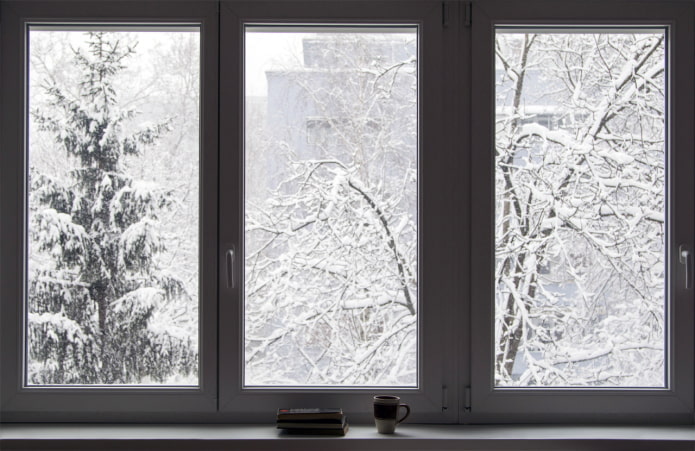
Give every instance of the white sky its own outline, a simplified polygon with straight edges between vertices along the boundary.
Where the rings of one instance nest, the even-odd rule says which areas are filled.
[[[302,58],[302,39],[311,33],[254,31],[246,33],[246,94],[252,96],[265,96],[267,89],[265,72],[273,68],[293,66],[292,62]],[[32,29],[31,36],[34,40],[38,38],[40,34],[52,36],[52,39],[68,39],[70,45],[77,48],[86,40],[84,31],[63,31],[58,29],[44,30],[38,28]],[[166,39],[168,33],[164,32],[134,32],[129,33],[138,43],[138,53],[146,54],[154,47],[161,45],[161,39]]]
[[[266,31],[247,31],[245,37],[246,41],[245,50],[245,70],[246,96],[265,96],[267,92],[266,70],[301,66],[303,57],[302,40],[309,36],[314,36],[316,33],[300,32]],[[161,45],[161,39],[166,39],[168,33],[162,32],[134,32],[129,33],[138,43],[138,53],[147,54],[152,47]],[[63,38],[68,37],[70,44],[76,47],[86,39],[83,32],[61,33],[54,29],[50,31],[38,29],[33,29],[31,34],[33,38],[40,33],[60,33]]]
[[[267,89],[266,71],[273,68],[292,66],[294,61],[302,58],[302,39],[310,33],[255,32],[246,32],[245,74],[246,84],[246,96],[265,96]]]

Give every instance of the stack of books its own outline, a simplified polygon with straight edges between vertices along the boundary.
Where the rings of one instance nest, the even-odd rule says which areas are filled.
[[[349,427],[346,417],[343,413],[342,409],[322,408],[286,408],[277,410],[277,428],[286,431],[287,433],[304,434],[337,435],[344,436],[347,432]]]

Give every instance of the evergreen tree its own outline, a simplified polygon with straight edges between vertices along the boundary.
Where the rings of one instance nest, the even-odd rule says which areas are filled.
[[[197,338],[183,333],[173,325],[173,317],[182,309],[197,310],[181,281],[161,270],[155,258],[165,249],[157,218],[173,203],[172,194],[150,182],[135,180],[126,173],[125,157],[140,154],[144,147],[154,144],[169,127],[161,123],[132,133],[125,132],[127,122],[136,116],[134,110],[120,108],[113,80],[125,67],[124,62],[134,51],[134,47],[125,46],[113,33],[89,32],[87,51],[74,50],[74,63],[82,75],[74,96],[65,88],[54,84],[45,88],[51,107],[45,111],[33,111],[32,115],[40,129],[53,134],[59,149],[73,165],[67,177],[55,177],[32,170],[30,174],[30,260],[28,336],[29,382],[37,384],[132,384],[165,381],[173,376],[184,377],[197,371]]]

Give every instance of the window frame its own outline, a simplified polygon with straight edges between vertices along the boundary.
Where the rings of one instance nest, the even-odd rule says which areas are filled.
[[[479,238],[471,242],[471,254],[478,264],[472,266],[471,288],[472,310],[472,361],[478,364],[471,370],[472,410],[464,415],[469,421],[496,422],[632,422],[687,423],[693,420],[693,291],[684,289],[684,271],[676,256],[679,243],[692,247],[694,191],[692,171],[694,161],[689,149],[693,141],[693,48],[692,5],[674,2],[594,2],[533,0],[518,3],[502,0],[492,0],[473,4],[472,40],[480,43],[473,47],[473,59],[482,66],[473,74],[472,84],[478,88],[472,94],[473,109],[481,114],[472,117],[473,129],[483,131],[473,136],[472,165],[477,168],[472,177],[473,186],[482,187],[486,195],[473,198],[472,209],[485,218],[473,226],[473,234]],[[494,285],[492,281],[494,266],[494,187],[495,174],[493,153],[481,150],[495,147],[494,39],[496,26],[574,26],[665,26],[667,34],[667,103],[668,113],[666,131],[667,153],[667,203],[668,225],[666,249],[666,319],[666,339],[669,344],[667,363],[671,381],[667,389],[555,388],[494,388]]]
[[[198,2],[175,2],[162,9],[158,2],[38,2],[4,1],[0,4],[2,43],[2,108],[1,137],[2,149],[18,149],[0,152],[1,202],[3,212],[12,211],[14,215],[4,214],[0,217],[3,239],[0,243],[2,271],[0,279],[3,363],[2,367],[1,404],[3,421],[158,421],[182,421],[182,411],[199,413],[214,412],[217,406],[216,307],[215,242],[200,240],[199,255],[199,332],[200,354],[199,367],[200,383],[198,387],[80,387],[24,386],[23,377],[24,368],[25,268],[27,204],[26,189],[28,155],[27,130],[28,99],[26,74],[28,70],[28,33],[30,25],[53,24],[199,25],[201,46],[200,95],[201,99],[199,197],[199,236],[217,236],[217,225],[213,215],[217,207],[217,54],[218,38],[217,3],[205,0]]]
[[[224,279],[220,279],[220,318],[235,318],[230,327],[220,328],[220,381],[232,381],[220,385],[220,412],[239,422],[269,422],[274,420],[274,411],[281,406],[340,406],[348,413],[351,422],[368,422],[372,419],[371,400],[374,394],[394,394],[406,399],[413,409],[412,422],[452,423],[457,421],[457,411],[454,407],[457,398],[456,363],[445,357],[442,345],[450,332],[444,326],[446,305],[455,305],[455,279],[457,260],[450,244],[456,232],[445,222],[446,212],[456,208],[451,199],[438,199],[436,195],[445,179],[435,175],[442,172],[453,175],[455,168],[446,165],[447,158],[433,161],[421,157],[427,148],[437,149],[451,157],[454,150],[443,137],[441,123],[442,111],[439,106],[444,94],[438,81],[443,71],[442,56],[437,49],[448,37],[443,32],[440,4],[426,1],[406,1],[397,11],[389,1],[312,2],[252,1],[242,2],[222,0],[221,5],[220,43],[235,43],[229,46],[222,45],[220,79],[229,82],[221,87],[221,118],[238,125],[234,127],[220,127],[220,171],[234,176],[221,178],[220,193],[238,193],[223,200],[232,208],[220,208],[220,243],[219,266],[224,268],[227,249],[233,248],[236,256],[243,256],[244,213],[244,200],[244,92],[243,81],[244,25],[415,25],[419,26],[418,75],[418,167],[418,349],[419,388],[352,387],[346,388],[283,387],[243,388],[242,367],[243,329],[243,292],[238,288],[228,289]],[[450,274],[434,270],[435,262],[449,262]],[[243,265],[239,264],[233,267],[235,280],[243,280]]]
[[[683,290],[684,275],[675,250],[681,242],[693,247],[695,225],[695,158],[689,150],[695,140],[695,92],[693,2],[628,0],[597,1],[509,0],[452,1],[412,0],[243,1],[227,0],[172,1],[167,0],[40,1],[4,0],[0,3],[1,72],[0,89],[0,231],[0,348],[2,352],[0,415],[3,422],[199,422],[272,423],[277,406],[342,406],[353,423],[370,423],[372,394],[397,394],[413,407],[412,423],[694,423],[695,315],[693,289]],[[413,389],[355,388],[242,388],[243,302],[241,289],[226,286],[226,251],[232,248],[243,257],[244,106],[243,74],[244,24],[414,24],[420,28],[419,61],[418,315],[420,387]],[[201,23],[200,322],[201,388],[80,388],[22,387],[23,317],[24,261],[26,138],[26,23]],[[494,25],[668,25],[670,38],[669,123],[668,128],[671,207],[668,211],[673,238],[668,243],[669,312],[674,324],[667,331],[673,351],[669,363],[674,383],[666,390],[594,389],[495,389],[493,379],[494,295],[491,282],[494,271],[494,159],[488,150],[494,148]],[[235,280],[243,280],[243,264],[233,266]]]

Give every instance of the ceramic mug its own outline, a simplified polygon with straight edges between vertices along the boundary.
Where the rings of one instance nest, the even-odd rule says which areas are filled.
[[[377,431],[382,434],[390,434],[394,433],[396,426],[408,417],[410,413],[410,409],[409,404],[401,403],[399,396],[385,395],[374,396],[374,415]],[[402,407],[406,409],[405,415],[399,419],[398,416],[399,409]]]

